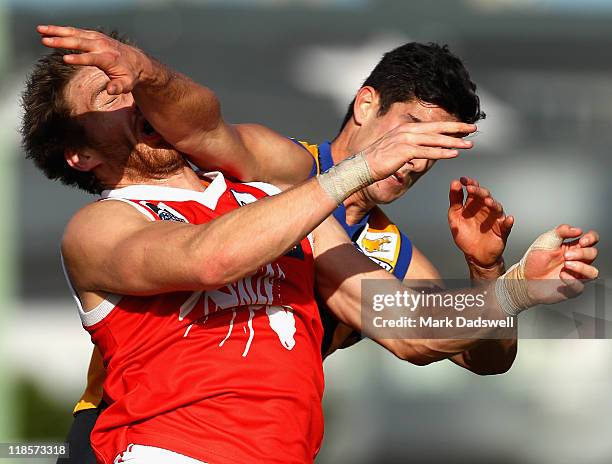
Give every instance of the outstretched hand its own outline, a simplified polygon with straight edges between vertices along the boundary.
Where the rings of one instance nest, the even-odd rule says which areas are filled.
[[[42,36],[41,41],[46,47],[57,49],[64,49],[76,52],[64,55],[63,59],[67,64],[83,66],[95,66],[102,70],[110,79],[106,89],[109,95],[117,95],[131,92],[138,81],[149,59],[142,51],[135,47],[123,43],[100,32],[70,27],[47,25],[38,25],[37,30]]]
[[[592,230],[583,235],[581,229],[564,224],[555,229],[556,235],[565,241],[557,249],[534,249],[528,252],[525,257],[525,277],[529,284],[530,292],[540,303],[553,303],[577,296],[584,290],[585,282],[596,279],[599,273],[598,269],[592,265],[597,256],[598,251],[595,247],[599,240],[598,232]],[[536,281],[547,279],[554,285],[554,292],[551,286]]]
[[[500,202],[494,199],[489,190],[480,186],[477,180],[469,177],[462,177],[458,180],[453,180],[450,185],[448,219],[451,232],[455,243],[465,255],[468,261],[485,268],[493,266],[500,261],[514,222],[514,217],[506,215]],[[464,187],[468,195],[465,199]]]
[[[363,151],[366,158],[371,175],[375,181],[385,179],[393,174],[405,165],[411,166],[412,160],[419,159],[435,160],[456,158],[459,154],[459,150],[472,148],[473,143],[455,135],[460,134],[467,135],[476,131],[476,126],[472,124],[446,121],[442,122],[409,122],[401,124],[387,133]]]

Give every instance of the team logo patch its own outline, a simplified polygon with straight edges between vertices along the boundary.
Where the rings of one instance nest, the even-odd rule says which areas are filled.
[[[157,214],[160,219],[164,221],[171,221],[188,223],[187,219],[181,214],[174,209],[165,204],[161,202],[156,205],[148,202],[143,201],[139,203],[150,209]]]
[[[391,236],[387,235],[383,235],[382,237],[377,238],[373,239],[373,238],[364,237],[361,242],[364,250],[368,253],[385,252],[385,245],[390,244],[392,240]]]
[[[367,256],[376,262],[384,268],[388,270],[394,266],[397,259],[397,249],[399,245],[399,239],[398,235],[390,231],[386,231],[374,232],[366,228],[359,237],[356,244],[361,251]]]

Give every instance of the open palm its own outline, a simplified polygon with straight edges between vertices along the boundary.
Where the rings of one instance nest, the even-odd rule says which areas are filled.
[[[507,238],[514,223],[514,217],[505,215],[501,204],[492,197],[488,189],[481,187],[476,179],[464,177],[451,182],[449,197],[450,203],[448,214],[448,219],[451,232],[456,245],[460,248],[469,260],[480,266],[487,267],[492,266],[500,260],[506,245]],[[467,200],[464,194],[464,186],[467,193]]]

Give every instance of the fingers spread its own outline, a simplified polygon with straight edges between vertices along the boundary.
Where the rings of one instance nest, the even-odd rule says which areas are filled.
[[[567,224],[563,224],[558,226],[555,230],[556,234],[561,238],[565,239],[579,237],[583,231],[579,228],[573,227]]]
[[[587,247],[592,246],[598,243],[599,241],[599,235],[597,231],[591,230],[584,235],[584,236],[580,238],[579,243],[582,247]]]
[[[37,25],[37,31],[41,34],[52,36],[63,37],[67,37],[75,35],[79,29],[72,27],[65,26],[45,25]]]
[[[454,158],[459,155],[459,151],[454,149],[453,150],[441,148],[426,147],[420,146],[418,147],[414,147],[410,152],[410,156],[406,159],[409,161],[416,158],[427,159],[445,159]]]
[[[475,132],[478,128],[473,124],[469,124],[458,122],[438,122],[416,123],[404,123],[401,127],[413,133],[426,133],[449,134],[461,134],[464,136]]]
[[[450,210],[460,210],[463,206],[464,197],[463,188],[461,182],[457,180],[452,180],[450,187],[449,196]]]
[[[108,64],[110,57],[107,53],[97,53],[92,52],[88,53],[76,54],[68,55],[64,55],[63,59],[66,63],[75,65],[88,66],[93,66],[102,67]]]
[[[577,275],[582,279],[592,280],[597,278],[599,273],[598,269],[588,264],[584,263],[580,261],[566,261],[564,264],[565,267]]]
[[[566,260],[571,261],[581,261],[589,263],[595,260],[597,256],[598,252],[597,248],[589,247],[584,248],[577,248],[571,249],[565,252],[564,256]]]
[[[433,133],[414,133],[406,131],[399,134],[403,138],[404,142],[412,145],[449,148],[468,149],[473,146],[472,142],[444,135]]]
[[[41,42],[46,46],[52,48],[58,48],[70,50],[77,50],[87,52],[95,51],[98,47],[97,41],[85,38],[72,36],[66,37],[52,37],[46,36],[41,39]]]
[[[471,185],[467,185],[466,189],[471,196],[477,197],[483,200],[489,197],[490,197],[490,192],[487,188]]]
[[[479,186],[479,182],[476,180],[478,179],[467,177],[468,176],[464,176],[460,178],[460,180],[463,185],[467,187],[469,185],[473,185],[477,187]]]

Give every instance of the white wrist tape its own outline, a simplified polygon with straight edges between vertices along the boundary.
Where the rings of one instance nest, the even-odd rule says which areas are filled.
[[[360,152],[346,159],[317,176],[318,181],[327,194],[338,204],[342,203],[345,199],[353,193],[373,183],[374,181],[363,152]]]
[[[520,261],[514,265],[503,275],[498,278],[495,285],[495,292],[497,300],[501,308],[508,314],[512,316],[516,316],[521,312],[527,309],[535,304],[528,292],[527,282],[525,278],[525,265],[527,257],[533,250],[553,250],[559,248],[563,242],[563,238],[559,237],[554,229],[539,236],[528,249]]]

